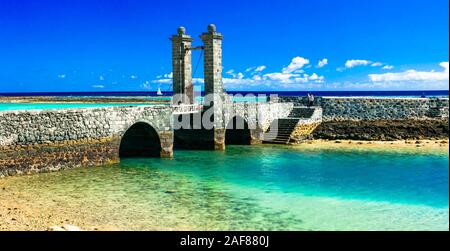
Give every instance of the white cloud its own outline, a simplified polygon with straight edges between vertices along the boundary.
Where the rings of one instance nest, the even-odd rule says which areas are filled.
[[[145,81],[141,86],[143,89],[147,89],[147,90],[151,88],[150,82],[149,81]]]
[[[195,83],[199,84],[203,84],[204,83],[204,79],[202,78],[193,78],[193,82],[195,85]]]
[[[345,67],[348,68],[352,68],[356,66],[361,66],[361,65],[365,66],[370,64],[372,62],[368,60],[362,60],[356,59],[358,60],[351,59],[353,60],[347,60],[345,64]]]
[[[58,75],[58,78],[63,79],[67,78],[66,77],[66,75],[65,74],[62,74]]]
[[[373,67],[378,67],[384,65],[380,62],[375,62],[370,65]]]
[[[319,76],[315,73],[314,73],[307,79],[314,81],[322,81],[324,80],[324,76]]]
[[[321,90],[415,90],[420,89],[424,90],[439,89],[448,89],[448,62],[444,62],[439,65],[444,69],[441,71],[423,71],[411,70],[403,72],[380,74],[371,74],[369,79],[362,81],[351,81],[333,82],[325,81],[325,77],[316,73],[302,73],[298,70],[290,73],[278,72],[274,72],[265,74],[259,73],[253,74],[257,67],[253,67],[251,71],[246,73],[231,71],[226,71],[227,75],[224,75],[223,82],[227,89],[240,90],[257,90],[261,89],[272,90],[291,90],[294,88],[297,90],[308,90],[312,89]],[[162,78],[151,81],[147,81],[143,84],[157,83],[162,84],[171,84],[173,79],[167,78]],[[203,78],[193,78],[193,84],[204,84]],[[170,77],[169,73],[164,77]],[[307,71],[306,67],[302,67]],[[366,65],[371,65],[371,62]]]
[[[264,65],[260,65],[262,66],[256,66],[247,68],[245,71],[246,72],[251,72],[251,74],[256,74],[265,70],[266,68],[266,66]]]
[[[270,87],[283,86],[287,87],[296,84],[302,84],[323,83],[326,78],[315,73],[311,75],[305,74],[302,68],[309,65],[309,60],[301,57],[296,57],[291,60],[289,65],[281,70],[281,72],[277,72],[262,74],[266,67],[265,65],[250,67],[245,70],[246,74],[231,69],[225,72],[225,74],[222,80],[227,87],[238,88],[244,88],[262,86]],[[166,84],[172,83],[172,74],[163,74],[165,75],[159,76],[154,80],[150,81],[151,83]],[[203,78],[194,78],[192,83],[197,84],[205,83]]]
[[[278,81],[284,83],[290,82],[288,81],[292,78],[294,78],[300,76],[299,74],[281,73],[268,73],[263,76],[269,79],[269,80]]]
[[[153,83],[158,83],[163,84],[172,83],[172,79],[157,79],[155,80],[150,81]]]
[[[100,81],[104,81],[105,79],[106,78],[102,75],[100,75],[99,78]]]
[[[384,70],[390,70],[394,68],[394,66],[390,65],[386,65],[381,68]]]
[[[92,85],[92,88],[97,88],[101,89],[105,87],[104,85]]]
[[[246,84],[254,81],[250,79],[244,79],[228,78],[223,78],[223,80],[222,80],[224,84],[241,84],[239,85]]]
[[[244,77],[243,73],[239,72],[240,73],[235,73],[234,70],[230,69],[232,70],[230,70],[225,73],[229,75],[233,78],[237,78],[240,79],[244,78]]]
[[[139,77],[135,75],[131,75],[130,78],[133,79],[137,79]]]
[[[409,70],[402,72],[393,73],[375,74],[370,74],[369,77],[372,82],[384,82],[407,81],[449,81],[449,62],[443,62],[439,64],[443,69],[443,71],[435,72],[437,71],[423,71]]]
[[[287,85],[315,82],[317,83],[324,82],[324,76],[320,76],[315,73],[311,75],[306,74],[302,68],[309,65],[309,60],[301,57],[294,57],[288,66],[283,68],[280,72],[267,73],[262,75],[261,72],[267,69],[265,65],[254,67],[247,68],[245,72],[249,72],[250,76],[246,77],[243,73],[236,73],[232,70],[225,72],[231,77],[223,79],[224,84],[231,85],[235,87],[251,86],[264,85],[268,86]],[[327,63],[327,59],[323,62]]]
[[[326,58],[323,59],[318,61],[317,68],[321,68],[328,64],[328,59]]]
[[[259,75],[255,75],[251,78],[254,80],[258,81],[262,80],[262,77]]]
[[[261,65],[261,66],[256,67],[255,71],[257,72],[261,72],[265,70],[266,68],[266,66],[265,65]]]
[[[226,74],[234,76],[233,75],[235,74],[233,69],[231,69],[227,71]],[[247,68],[246,73],[248,70]]]
[[[171,73],[165,74],[163,76],[164,78],[171,79],[173,78],[173,72],[169,72]]]
[[[301,69],[304,66],[308,64],[309,64],[309,60],[302,57],[296,57],[294,58],[293,58],[290,64],[286,67],[282,69],[282,73],[288,74],[293,73],[299,73]]]
[[[297,74],[276,73],[272,73],[268,74],[265,74],[263,77],[267,80],[269,80],[273,82],[278,82],[287,84],[294,83],[305,83],[310,81],[319,82],[323,82],[325,78],[314,73],[312,75],[304,74],[303,75]]]
[[[164,84],[172,83],[173,81],[172,82],[173,76],[173,72],[169,72],[171,73],[167,73],[162,75],[158,75],[156,78],[156,80],[152,80],[151,83],[155,83]]]

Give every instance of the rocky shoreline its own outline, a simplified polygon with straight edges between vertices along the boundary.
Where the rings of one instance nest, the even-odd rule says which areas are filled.
[[[412,140],[435,139],[449,139],[449,120],[447,119],[412,120],[383,120],[337,121],[322,122],[313,133],[314,139],[343,140],[364,140],[368,141],[375,140],[385,141],[400,140]]]

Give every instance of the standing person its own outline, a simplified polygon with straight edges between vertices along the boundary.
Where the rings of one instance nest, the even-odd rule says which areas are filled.
[[[314,106],[314,95],[309,93],[308,94],[308,105],[310,106]]]

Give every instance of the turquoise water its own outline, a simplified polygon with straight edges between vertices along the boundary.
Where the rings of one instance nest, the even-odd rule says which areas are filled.
[[[119,96],[97,96],[94,98],[109,98],[113,97],[127,99],[143,99],[156,102],[160,101],[164,102],[171,101],[173,97],[169,96],[145,96],[141,97]],[[264,95],[260,96],[254,95],[245,96],[241,95],[237,95],[235,96],[231,96],[233,102],[266,102],[268,96]],[[203,102],[203,97],[199,95],[201,94],[196,94],[195,99],[196,102],[201,103]],[[72,96],[72,98],[84,98],[88,99],[93,97],[87,96]],[[66,99],[69,97],[65,96],[63,97]]]
[[[19,110],[52,109],[82,108],[102,107],[121,106],[137,106],[156,105],[151,103],[61,103],[0,103],[0,111],[13,110]],[[260,97],[236,97],[232,99],[235,102],[265,102],[267,99]],[[169,97],[160,97],[162,98],[154,97],[149,98],[149,100],[156,101],[166,101],[172,99]],[[197,97],[196,101],[200,103],[204,101],[202,97]],[[157,104],[160,105],[165,105],[163,104]]]
[[[113,225],[116,229],[196,230],[449,230],[449,159],[447,150],[425,151],[420,149],[404,150],[363,149],[355,147],[350,149],[303,148],[264,145],[260,146],[229,146],[225,152],[215,151],[176,151],[174,160],[156,159],[127,159],[118,164],[94,168],[84,168],[53,173],[10,178],[0,181],[0,185],[7,186],[8,190],[15,188],[22,194],[32,194],[31,201],[20,203],[49,203],[49,210],[62,210],[66,216],[76,218],[81,216],[95,226]]]
[[[142,106],[155,105],[150,103],[149,104],[141,103],[143,104],[135,103],[137,104],[132,103],[126,104],[128,103],[0,103],[0,111],[11,110],[24,110],[47,109],[56,109],[79,108],[103,107],[122,106]]]

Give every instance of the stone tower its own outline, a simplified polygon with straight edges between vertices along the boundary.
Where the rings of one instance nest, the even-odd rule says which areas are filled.
[[[193,40],[190,35],[185,35],[186,31],[184,27],[178,27],[178,35],[173,35],[170,39],[172,42],[172,56],[173,78],[173,92],[174,98],[173,100],[174,104],[192,104],[194,101],[194,90],[192,80],[192,61],[191,44]]]
[[[222,34],[216,31],[216,25],[210,24],[207,32],[203,33],[200,37],[203,42],[204,50],[204,86],[205,102],[204,107],[208,109],[213,109],[214,137],[214,148],[217,150],[225,150],[225,129],[223,111],[223,104],[225,100],[225,95],[222,78],[222,42],[223,38]]]
[[[209,94],[217,94],[222,96],[224,93],[222,78],[222,42],[223,38],[222,34],[217,32],[215,25],[211,24],[208,27],[208,32],[204,33],[200,36],[204,44],[204,88],[205,96]]]

